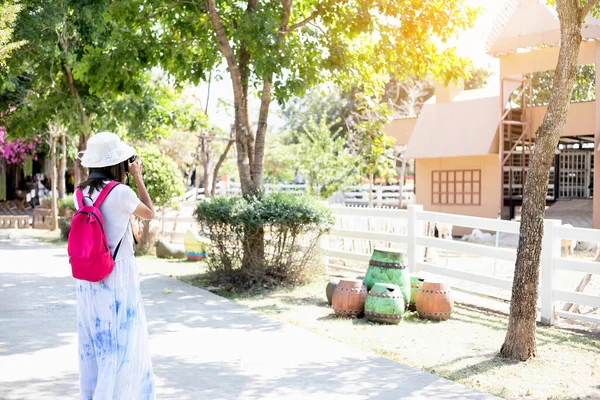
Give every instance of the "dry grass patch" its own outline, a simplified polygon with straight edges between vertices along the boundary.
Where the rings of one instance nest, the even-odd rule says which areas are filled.
[[[504,340],[507,319],[507,315],[463,304],[457,306],[451,320],[441,323],[420,320],[413,314],[408,314],[398,326],[388,326],[372,324],[363,320],[340,319],[334,316],[326,301],[324,290],[327,279],[321,278],[311,284],[300,287],[248,295],[232,294],[216,290],[220,294],[228,297],[245,306],[328,337],[385,357],[506,399],[576,399],[580,398],[600,399],[600,334],[582,330],[539,327],[537,334],[539,357],[525,363],[517,363],[498,357],[498,351]],[[202,277],[194,279],[188,276],[187,281],[201,286]]]

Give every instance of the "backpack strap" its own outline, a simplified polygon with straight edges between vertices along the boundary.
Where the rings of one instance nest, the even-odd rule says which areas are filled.
[[[75,192],[76,199],[78,206],[79,209],[83,208],[85,206],[83,202],[84,197],[83,196],[82,190],[78,188]]]
[[[99,208],[108,195],[114,188],[120,184],[119,182],[115,181],[111,181],[104,187],[96,200],[94,204],[94,207]]]

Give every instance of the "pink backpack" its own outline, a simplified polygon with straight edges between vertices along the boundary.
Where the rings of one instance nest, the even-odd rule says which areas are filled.
[[[72,220],[68,241],[68,251],[73,277],[80,280],[95,282],[102,280],[110,274],[114,266],[114,261],[121,243],[117,247],[114,255],[111,255],[104,228],[103,217],[99,208],[108,195],[119,183],[111,180],[102,190],[94,204],[90,206],[84,205],[84,197],[81,189],[76,189],[76,198],[78,205],[78,209]]]

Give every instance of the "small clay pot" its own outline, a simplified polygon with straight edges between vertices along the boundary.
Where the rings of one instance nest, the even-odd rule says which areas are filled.
[[[326,295],[328,302],[330,306],[332,305],[332,301],[335,290],[340,281],[340,279],[339,278],[335,278],[330,280],[326,287]]]

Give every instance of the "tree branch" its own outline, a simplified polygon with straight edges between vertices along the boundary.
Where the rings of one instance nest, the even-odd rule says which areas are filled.
[[[70,92],[74,102],[80,112],[80,116],[83,129],[82,141],[84,145],[88,138],[90,137],[91,133],[88,122],[87,117],[83,103],[76,87],[70,66],[66,63],[66,59],[62,65],[64,70]],[[60,32],[56,31],[57,36],[59,44],[65,56],[68,54],[68,44],[61,35]],[[79,150],[82,150],[81,145]]]
[[[323,3],[318,3],[314,11],[305,19],[297,23],[290,26],[286,31],[286,33],[292,31],[299,29],[308,24],[317,18],[323,10],[324,8]]]
[[[221,19],[216,10],[215,0],[206,0],[206,5],[210,19],[217,37],[219,48],[221,52],[226,59],[232,80],[233,88],[236,96],[241,93],[241,85],[240,72],[236,63],[235,55],[229,42],[224,28]]]
[[[220,169],[227,156],[230,149],[235,141],[235,125],[232,125],[231,129],[230,138],[227,144],[225,149],[221,155],[214,169],[213,176],[212,186],[211,191],[211,195],[213,198],[216,194],[216,188],[219,172]]]
[[[281,0],[282,5],[283,9],[280,24],[279,37],[282,38],[287,32],[291,11],[292,0]]]
[[[581,14],[582,22],[591,10],[598,2],[598,0],[588,0],[581,10]]]

